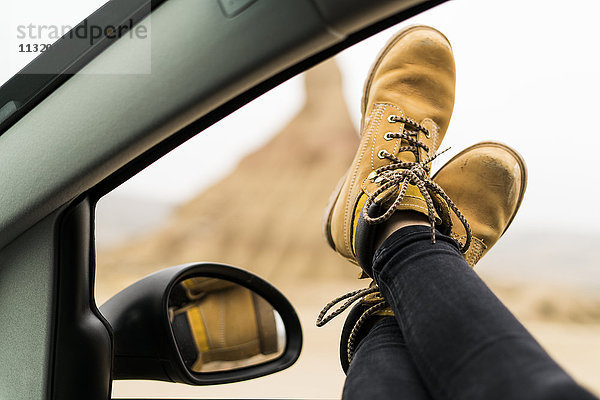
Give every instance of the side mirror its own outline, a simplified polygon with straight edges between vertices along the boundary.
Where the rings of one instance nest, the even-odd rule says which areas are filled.
[[[246,271],[226,265],[210,263],[197,263],[177,266],[149,275],[118,293],[101,306],[100,310],[113,328],[114,346],[113,379],[143,379],[179,382],[195,385],[209,385],[241,381],[273,373],[289,367],[298,359],[302,345],[302,333],[298,316],[289,301],[269,283]]]

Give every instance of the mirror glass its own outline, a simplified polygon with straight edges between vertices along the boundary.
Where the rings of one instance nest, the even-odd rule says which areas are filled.
[[[277,358],[283,354],[285,348],[286,334],[283,322],[276,310],[263,298],[245,287],[225,280],[209,277],[192,277],[184,280],[176,285],[171,292],[168,303],[171,326],[181,355],[190,370],[197,373],[213,372],[236,369],[260,364]]]

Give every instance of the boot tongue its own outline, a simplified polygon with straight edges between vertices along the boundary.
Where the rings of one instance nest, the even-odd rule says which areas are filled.
[[[413,151],[409,151],[411,150],[408,150],[404,151],[398,152],[397,157],[401,160],[405,162],[416,162],[420,161]],[[414,145],[404,139],[400,139],[400,146],[403,147],[414,146]],[[403,128],[404,130],[404,125]]]

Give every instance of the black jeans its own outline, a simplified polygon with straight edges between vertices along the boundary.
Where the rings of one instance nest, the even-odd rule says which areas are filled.
[[[410,226],[399,230],[389,237],[377,251],[374,258],[373,275],[383,295],[394,311],[395,319],[388,317],[379,322],[359,344],[349,369],[343,395],[349,399],[472,399],[483,400],[506,399],[570,399],[597,399],[580,386],[558,366],[466,263],[453,240],[437,232],[437,242],[432,245],[429,228],[422,226]]]

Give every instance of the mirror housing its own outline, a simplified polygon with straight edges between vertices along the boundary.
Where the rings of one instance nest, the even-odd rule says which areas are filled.
[[[176,266],[159,271],[140,280],[115,295],[100,307],[100,311],[108,321],[113,330],[114,344],[113,379],[135,379],[158,380],[184,383],[194,385],[209,385],[242,381],[269,374],[288,368],[299,358],[302,345],[302,334],[300,322],[292,305],[277,289],[259,277],[241,269],[226,265],[213,263],[194,263]],[[234,369],[211,372],[195,372],[186,364],[178,346],[170,319],[168,307],[170,295],[174,287],[186,279],[198,277],[215,278],[234,283],[248,289],[268,302],[279,315],[286,332],[285,348],[277,358],[258,364]]]

